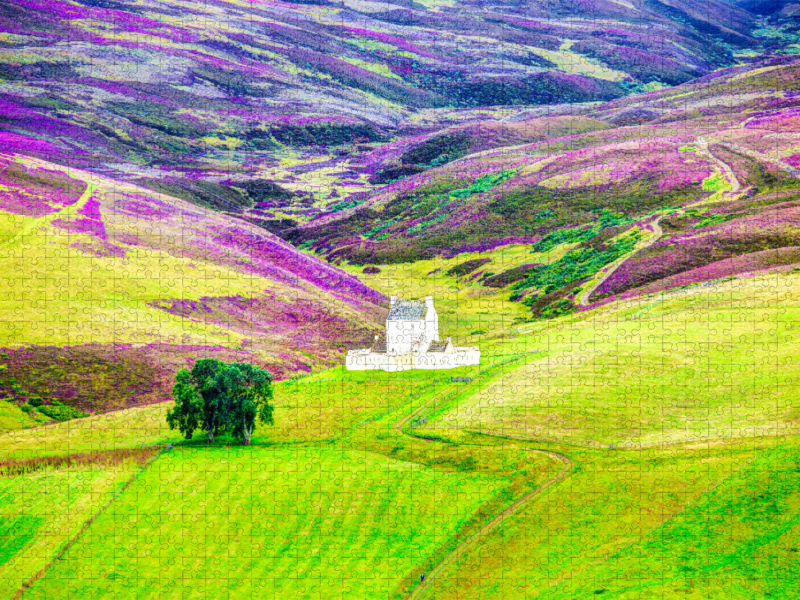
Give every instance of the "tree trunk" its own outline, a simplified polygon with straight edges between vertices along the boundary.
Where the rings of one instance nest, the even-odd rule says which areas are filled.
[[[251,440],[252,428],[248,426],[246,417],[244,417],[243,420],[244,443],[244,445],[251,445]]]
[[[209,444],[214,442],[214,437],[216,425],[213,423],[208,423],[206,424],[208,440]]]

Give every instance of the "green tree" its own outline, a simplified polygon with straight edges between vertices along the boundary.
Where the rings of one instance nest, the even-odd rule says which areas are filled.
[[[227,431],[246,444],[250,444],[257,418],[267,424],[273,424],[273,408],[269,401],[272,397],[272,378],[269,372],[247,363],[235,363],[228,365],[217,359],[199,359],[191,370],[183,369],[177,373],[173,394],[176,405],[167,413],[167,421],[171,429],[178,428],[187,439],[191,439],[197,429],[207,431],[208,442],[214,442],[215,436]]]
[[[230,408],[229,421],[230,430],[235,438],[241,440],[246,446],[251,443],[252,434],[255,429],[257,419],[266,424],[273,424],[273,406],[269,402],[272,398],[272,378],[269,372],[247,363],[232,363],[225,371],[225,388],[228,395]]]

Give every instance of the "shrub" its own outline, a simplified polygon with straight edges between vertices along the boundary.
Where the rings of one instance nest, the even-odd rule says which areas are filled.
[[[510,169],[495,173],[484,175],[475,180],[471,185],[465,188],[454,190],[449,193],[449,198],[465,198],[475,194],[482,193],[490,190],[506,181],[515,175],[517,171],[516,169]]]
[[[466,275],[476,270],[483,265],[492,261],[488,258],[481,258],[479,259],[472,259],[459,264],[449,269],[446,274],[450,276],[461,277]]]
[[[38,410],[43,414],[55,420],[60,422],[88,416],[88,414],[71,407],[55,401],[50,405],[42,405]]]
[[[564,299],[553,303],[544,308],[541,312],[541,317],[545,319],[551,319],[571,313],[575,310],[575,306],[570,299]]]
[[[367,274],[377,274],[381,272],[381,269],[375,266],[368,266],[363,269],[362,273]]]
[[[44,403],[40,396],[30,396],[28,399],[28,404],[29,404],[34,407],[41,407]]]

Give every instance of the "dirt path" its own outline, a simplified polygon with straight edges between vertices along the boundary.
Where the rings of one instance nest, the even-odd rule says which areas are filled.
[[[800,179],[800,169],[792,166],[779,159],[772,158],[760,152],[746,148],[734,143],[720,143],[720,145],[734,151],[747,156],[755,160],[765,162],[771,164],[788,173],[794,177]]]
[[[96,191],[96,187],[93,183],[87,182],[87,188],[76,202],[56,212],[46,214],[27,223],[22,227],[16,235],[0,246],[0,248],[10,247],[29,236],[36,230],[46,226],[56,219],[62,218],[66,215],[70,216],[74,214],[79,210],[83,208]]]
[[[634,255],[640,251],[652,245],[663,235],[663,231],[660,225],[660,221],[664,215],[659,215],[655,220],[651,221],[652,231],[653,234],[647,240],[638,242],[633,250],[619,258],[609,266],[604,267],[602,276],[589,286],[589,287],[582,291],[577,300],[577,306],[586,306],[590,303],[589,299],[592,293],[601,285],[623,264]]]
[[[427,589],[437,577],[441,578],[442,573],[449,565],[463,556],[482,539],[486,537],[499,527],[511,516],[520,511],[546,491],[570,475],[574,466],[573,462],[569,457],[555,452],[543,450],[535,447],[521,447],[524,451],[542,453],[561,463],[563,467],[554,475],[533,490],[525,494],[485,524],[475,533],[461,543],[431,570],[425,574],[425,579],[417,585],[408,597],[408,600],[415,600],[421,597]],[[415,418],[427,408],[433,405],[454,387],[449,386],[441,392],[409,413],[394,424],[393,429],[401,431]],[[425,438],[410,436],[423,442]]]
[[[723,172],[731,187],[727,194],[734,195],[739,193],[741,189],[741,185],[732,169],[729,165],[718,158],[709,150],[709,143],[702,137],[695,140],[702,153],[711,159]]]
[[[532,501],[541,495],[547,490],[566,478],[572,471],[574,465],[572,460],[568,457],[557,453],[534,448],[523,448],[523,450],[542,453],[564,464],[562,469],[555,475],[538,487],[520,498],[496,516],[468,539],[460,544],[449,554],[431,571],[427,573],[424,581],[420,582],[408,597],[408,600],[415,600],[421,597],[424,592],[432,583],[450,564],[464,556],[476,543],[490,534],[501,525],[509,517],[523,509]]]

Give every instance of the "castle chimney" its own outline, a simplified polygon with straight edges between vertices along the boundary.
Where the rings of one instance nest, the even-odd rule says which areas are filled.
[[[433,305],[433,296],[431,295],[425,297],[425,302],[428,307],[432,307]]]
[[[390,298],[390,307],[393,307],[397,301],[398,297],[397,295],[391,295]]]

